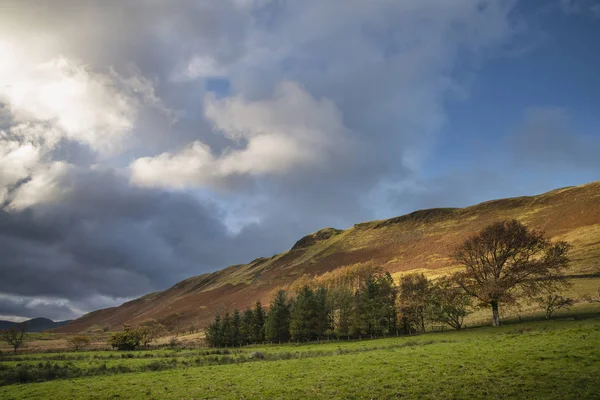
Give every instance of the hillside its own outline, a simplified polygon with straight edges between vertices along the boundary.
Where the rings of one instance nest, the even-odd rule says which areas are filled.
[[[231,266],[216,272],[189,278],[164,291],[152,293],[117,307],[94,311],[61,328],[60,332],[78,332],[101,326],[118,330],[123,323],[136,324],[150,318],[155,318],[170,326],[176,324],[182,327],[193,326],[204,327],[217,310],[224,311],[247,307],[258,299],[267,305],[277,289],[287,287],[304,274],[318,275],[350,264],[372,262],[387,268],[396,277],[406,271],[419,270],[430,276],[438,276],[449,272],[456,268],[449,257],[452,249],[469,235],[497,220],[515,218],[532,228],[542,229],[553,239],[567,240],[574,245],[569,275],[584,275],[598,272],[600,264],[600,181],[585,185],[560,189],[539,195],[490,201],[466,208],[445,208],[422,210],[390,219],[360,223],[347,230],[327,228],[301,238],[289,251],[266,258],[259,258],[247,264]]]
[[[26,332],[40,332],[61,327],[71,322],[71,320],[61,321],[56,322],[47,318],[35,318],[23,322],[26,324]],[[8,329],[20,323],[9,321],[0,320],[0,330]]]

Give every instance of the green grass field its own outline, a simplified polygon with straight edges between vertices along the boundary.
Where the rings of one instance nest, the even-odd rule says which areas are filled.
[[[79,378],[61,378],[40,383],[8,384],[0,387],[0,399],[156,399],[337,398],[498,398],[581,399],[600,398],[600,315],[593,314],[554,320],[509,324],[499,328],[483,327],[457,332],[431,333],[417,336],[346,342],[326,342],[322,344],[257,346],[216,352],[212,349],[157,350],[132,352],[102,351],[72,353],[42,353],[4,356],[0,372],[45,368],[79,372]],[[265,356],[265,360],[250,360],[248,356],[251,351],[262,351]]]

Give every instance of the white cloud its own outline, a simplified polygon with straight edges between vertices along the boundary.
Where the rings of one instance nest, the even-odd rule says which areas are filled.
[[[122,77],[109,67],[105,73],[96,72],[86,65],[58,55],[46,60],[47,55],[29,51],[25,42],[2,40],[0,44],[0,102],[3,106],[4,117],[9,121],[9,127],[0,133],[0,204],[5,204],[6,210],[19,210],[41,202],[56,201],[62,190],[59,186],[59,178],[69,169],[66,163],[52,160],[52,152],[63,139],[78,142],[106,157],[122,150],[125,140],[134,128],[139,109],[145,104],[164,111],[168,111],[154,92],[154,85],[137,70],[131,70],[129,76]]]
[[[141,185],[174,187],[218,185],[220,180],[237,175],[259,176],[264,175],[283,175],[295,168],[324,166],[332,154],[351,150],[351,140],[335,105],[326,99],[317,100],[295,83],[283,82],[276,89],[272,99],[255,101],[248,101],[238,96],[221,100],[209,95],[205,100],[207,118],[213,122],[215,128],[231,141],[241,144],[243,148],[230,148],[219,155],[213,155],[209,147],[198,140],[179,153],[164,153],[157,156],[138,159],[131,164],[132,181]]]
[[[21,210],[36,204],[53,202],[60,200],[61,195],[68,189],[62,186],[62,178],[66,175],[70,168],[69,164],[62,162],[53,162],[46,165],[39,165],[36,170],[32,173],[31,179],[19,186],[12,194],[10,203],[7,207],[7,210]]]
[[[126,94],[116,86],[117,82],[107,75],[93,73],[85,66],[59,56],[48,61],[31,65],[28,60],[12,60],[4,64],[0,71],[0,101],[4,102],[15,121],[23,123],[46,123],[59,129],[64,137],[87,144],[94,149],[103,152],[108,152],[120,149],[121,139],[131,131],[136,117],[137,108],[136,99]],[[13,58],[12,53],[8,52],[4,57]]]

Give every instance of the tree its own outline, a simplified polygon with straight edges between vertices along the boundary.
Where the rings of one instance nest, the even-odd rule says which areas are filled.
[[[1,331],[1,336],[2,340],[8,344],[13,347],[13,352],[16,353],[18,348],[22,346],[25,340],[26,324],[22,322],[21,324],[17,324],[5,330]]]
[[[400,283],[400,310],[404,326],[404,330],[410,332],[414,330],[425,331],[425,323],[428,309],[431,299],[431,283],[423,274],[413,273],[402,276]]]
[[[166,327],[155,319],[150,319],[141,323],[138,329],[141,335],[141,342],[145,348],[153,341],[163,336],[166,332]]]
[[[441,278],[432,286],[429,310],[430,317],[432,321],[443,323],[449,325],[456,330],[460,330],[463,326],[464,318],[471,313],[472,298],[466,293],[451,279],[446,278]]]
[[[349,331],[350,335],[359,337],[363,335],[378,336],[396,332],[397,326],[397,312],[396,308],[397,288],[390,274],[380,269],[372,269],[365,275],[363,275],[358,283],[358,288],[354,293],[354,303],[350,313],[349,326]]]
[[[206,338],[210,346],[215,347],[219,347],[224,345],[223,340],[221,319],[219,314],[217,314],[213,323],[208,326],[206,330]]]
[[[253,341],[253,325],[255,317],[254,316],[254,311],[252,308],[248,308],[243,312],[241,319],[240,334],[241,340],[243,344],[247,344]]]
[[[108,342],[113,348],[117,348],[119,350],[133,350],[139,347],[142,336],[141,332],[137,330],[133,329],[128,325],[123,325],[123,331],[119,332],[112,333],[108,338]]]
[[[573,306],[574,300],[570,298],[566,298],[557,294],[551,293],[540,297],[536,298],[536,302],[540,305],[539,306],[545,310],[546,319],[550,319],[553,313],[557,310],[561,308],[569,308]]]
[[[80,336],[75,336],[68,339],[68,344],[71,349],[75,351],[78,351],[84,348],[89,346],[91,343],[91,338],[88,336],[82,335],[78,335]]]
[[[297,295],[291,312],[289,332],[293,340],[307,341],[315,339],[319,336],[319,317],[317,300],[314,292],[309,286],[303,286]]]
[[[499,304],[512,304],[521,295],[531,298],[543,291],[551,292],[568,283],[562,274],[569,261],[567,254],[571,246],[563,241],[553,243],[540,231],[529,229],[515,219],[493,223],[457,247],[453,255],[454,260],[465,267],[464,271],[458,272],[454,277],[459,285],[465,292],[479,300],[481,306],[492,308],[493,326],[500,326]]]
[[[343,285],[328,290],[329,301],[332,312],[331,315],[334,333],[338,337],[349,337],[350,333],[352,312],[354,303],[354,292],[349,285]]]
[[[241,316],[238,309],[235,309],[233,314],[231,328],[232,326],[231,333],[230,344],[233,346],[239,346],[242,344],[241,329]]]
[[[220,346],[231,346],[233,342],[233,328],[230,314],[226,313],[222,321],[221,326],[221,341]]]
[[[251,341],[255,343],[260,343],[264,342],[265,338],[265,327],[266,315],[265,311],[262,307],[260,301],[257,301],[253,313],[253,317],[251,327]]]
[[[290,337],[290,311],[291,305],[288,300],[286,292],[282,290],[280,290],[271,304],[267,317],[265,325],[265,338],[269,341],[288,341]]]

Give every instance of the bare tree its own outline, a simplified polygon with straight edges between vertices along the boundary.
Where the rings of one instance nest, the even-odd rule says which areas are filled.
[[[8,329],[2,331],[0,335],[3,341],[4,341],[8,344],[13,347],[13,352],[16,353],[18,348],[22,346],[25,340],[26,324],[22,323],[23,324],[17,324]]]
[[[573,306],[574,300],[570,298],[566,298],[557,294],[551,293],[541,297],[536,298],[537,303],[545,310],[546,319],[550,319],[553,313],[557,310],[561,308],[569,308]]]
[[[553,243],[539,231],[529,229],[515,219],[495,223],[485,228],[479,233],[469,238],[455,250],[453,257],[455,261],[464,266],[465,270],[455,274],[454,279],[468,294],[478,299],[481,306],[491,307],[494,327],[500,325],[499,304],[511,304],[520,295],[531,298],[543,291],[550,293],[569,284],[562,274],[569,261],[567,254],[572,246],[564,241]]]

